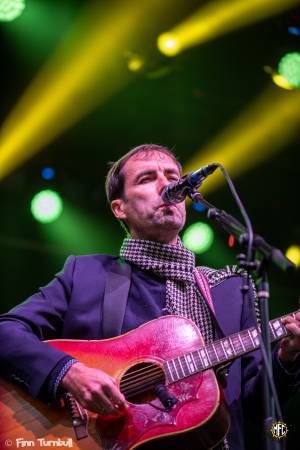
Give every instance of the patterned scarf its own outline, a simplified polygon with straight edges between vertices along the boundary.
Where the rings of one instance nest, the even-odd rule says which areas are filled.
[[[179,239],[176,245],[163,244],[155,241],[141,240],[130,238],[125,238],[120,250],[120,257],[136,265],[141,269],[150,271],[166,279],[166,309],[169,314],[181,315],[191,320],[197,325],[206,344],[213,342],[213,327],[210,313],[207,305],[196,285],[194,277],[195,263],[195,255],[185,247]],[[226,438],[214,448],[216,450],[229,450],[228,442]]]
[[[166,309],[169,314],[181,315],[193,321],[199,329],[206,344],[213,340],[213,328],[209,310],[196,285],[193,273],[195,269],[195,255],[190,251],[179,241],[177,245],[172,245],[151,241],[126,238],[123,242],[120,252],[120,256],[126,260],[133,263],[143,270],[147,270],[166,279]]]

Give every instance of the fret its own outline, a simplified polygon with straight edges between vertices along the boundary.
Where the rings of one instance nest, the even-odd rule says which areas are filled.
[[[184,374],[180,364],[179,358],[178,357],[174,359],[173,358],[174,364],[175,366],[180,379],[184,378]]]
[[[223,343],[221,339],[219,342],[220,342],[222,349],[224,353],[224,357],[227,358],[227,354]]]
[[[258,335],[258,330],[256,328],[252,328],[251,330],[250,328],[250,332],[255,344],[255,348],[258,347],[259,347],[260,343]]]
[[[188,354],[187,357],[187,361],[190,372],[191,373],[193,373],[197,371],[197,369],[191,356],[191,354]]]
[[[204,366],[204,365],[201,354],[199,350],[195,351],[197,352],[199,361],[199,370],[203,368]]]
[[[251,333],[251,329],[248,329],[247,331],[252,343],[253,349],[257,348],[256,347],[256,346]]]
[[[249,351],[255,348],[254,343],[249,332],[249,330],[245,330],[240,333],[240,338],[241,336],[242,341],[245,351]]]
[[[246,349],[243,343],[243,341],[241,337],[241,335],[239,332],[238,335],[242,348],[242,349],[244,353]]]
[[[190,353],[190,355],[194,364],[196,371],[198,369],[195,359],[193,353]]]
[[[181,358],[182,365],[184,369],[185,373],[188,373],[186,374],[190,375],[190,373],[188,365],[186,360],[186,356],[184,354]]]
[[[217,363],[219,361],[217,357],[216,358],[216,353],[214,349],[212,344],[210,344],[206,346],[206,348],[209,358],[210,362],[213,364]]]
[[[183,376],[182,378],[184,378],[186,375],[181,361],[181,357],[176,358],[178,359],[180,366]]]
[[[172,371],[169,364],[169,361],[166,361],[165,367],[167,370],[167,374],[168,378],[171,382],[176,381],[173,378]]]
[[[176,366],[174,362],[174,360],[170,360],[170,362],[173,366],[175,370],[175,377],[176,377],[175,379],[173,375],[174,382],[175,381],[176,381],[180,378],[176,368]],[[174,373],[172,370],[172,374]]]
[[[219,361],[223,361],[226,360],[227,357],[222,344],[222,341],[218,341],[214,342],[214,347],[216,351]]]
[[[233,346],[234,352],[237,356],[237,354],[241,354],[243,352],[243,348],[240,341],[238,334],[238,333],[231,336],[229,336],[229,340],[230,339]]]
[[[197,350],[192,352],[192,356],[194,360],[197,370],[198,371],[200,371],[203,367],[201,358],[198,351]]]
[[[215,347],[215,343],[213,341],[211,345],[213,349],[216,356],[216,359],[218,363],[220,361],[217,351]]]
[[[279,338],[288,334],[286,329],[283,324],[282,325],[281,319],[275,319],[270,323],[272,327],[274,335],[274,338]]]
[[[208,355],[205,348],[201,348],[200,351],[201,357],[203,364],[204,367],[208,367],[210,364],[210,362],[208,358]]]
[[[231,341],[229,337],[222,339],[223,347],[228,358],[234,356],[234,350]]]

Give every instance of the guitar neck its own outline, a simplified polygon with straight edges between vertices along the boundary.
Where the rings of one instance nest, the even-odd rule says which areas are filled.
[[[215,341],[194,351],[165,362],[164,367],[169,382],[172,383],[209,368],[221,365],[227,362],[259,348],[260,344],[259,336],[260,330],[260,326],[247,329]],[[290,333],[281,321],[286,315],[279,318],[269,321],[269,335],[272,343],[286,336]],[[287,315],[295,317],[295,312]]]

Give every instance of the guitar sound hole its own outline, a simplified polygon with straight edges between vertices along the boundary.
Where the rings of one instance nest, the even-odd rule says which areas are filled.
[[[161,383],[165,383],[165,376],[161,367],[156,364],[148,362],[144,362],[135,365],[131,367],[123,374],[120,385],[120,389],[126,399],[132,403],[139,404],[151,401],[156,398],[155,389],[156,386]]]

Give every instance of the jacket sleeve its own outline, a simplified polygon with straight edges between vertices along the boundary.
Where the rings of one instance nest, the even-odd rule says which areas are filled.
[[[241,367],[242,373],[242,381],[243,409],[246,417],[255,422],[261,421],[262,417],[263,379],[263,364],[260,350],[256,350],[246,355],[242,358],[242,363]],[[292,397],[299,387],[300,379],[300,360],[299,356],[293,364],[284,364],[279,360],[278,355],[279,343],[272,349],[272,364],[274,381],[281,407],[285,406],[288,400]],[[243,307],[241,328],[246,329],[255,325],[255,321],[253,316],[251,302],[253,305],[255,293],[252,289],[249,297],[246,297]]]
[[[1,375],[12,381],[19,383],[33,397],[37,397],[48,375],[57,367],[64,364],[72,357],[42,341],[60,338],[65,314],[72,292],[72,280],[76,260],[76,256],[70,256],[67,260],[62,271],[46,286],[39,289],[39,291],[7,313],[0,316],[0,340],[1,344],[0,358]]]

